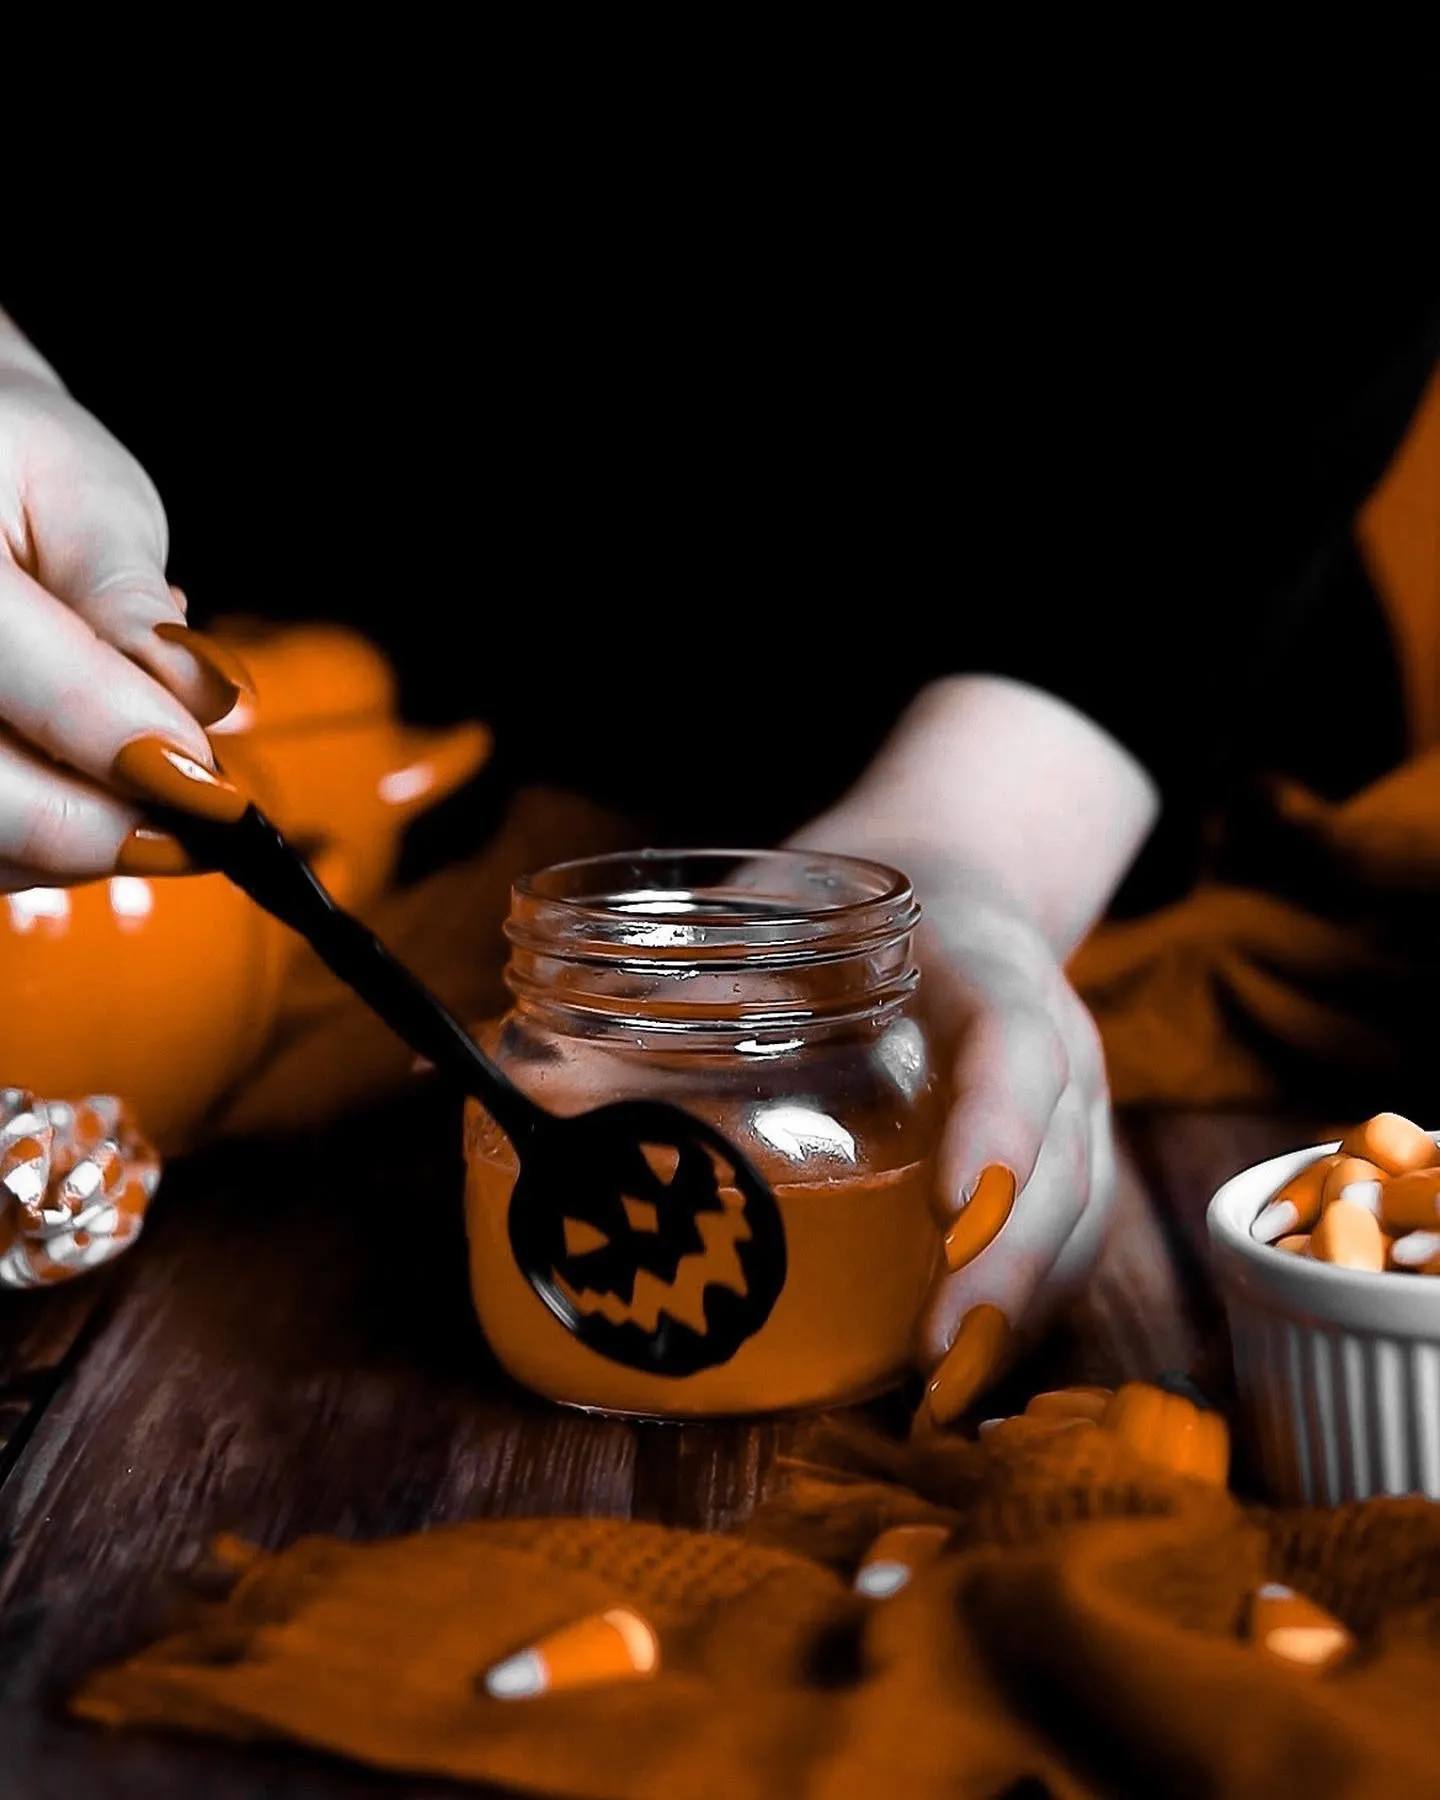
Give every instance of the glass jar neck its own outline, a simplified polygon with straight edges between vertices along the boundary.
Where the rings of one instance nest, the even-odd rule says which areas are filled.
[[[567,1034],[629,1038],[666,1033],[678,1047],[718,1042],[764,1049],[886,1017],[906,1002],[918,982],[912,938],[921,913],[908,879],[884,865],[834,855],[799,851],[679,850],[600,857],[555,866],[515,883],[506,933],[511,949],[505,977],[518,1009]]]

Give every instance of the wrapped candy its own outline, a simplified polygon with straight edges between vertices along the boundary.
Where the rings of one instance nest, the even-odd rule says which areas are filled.
[[[29,1288],[65,1281],[114,1259],[135,1240],[160,1177],[160,1159],[139,1132],[126,1106],[112,1095],[95,1095],[77,1101],[41,1100],[22,1088],[0,1088],[0,1287]]]

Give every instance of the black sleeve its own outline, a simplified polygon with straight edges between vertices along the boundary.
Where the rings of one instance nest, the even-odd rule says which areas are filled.
[[[1028,681],[1059,695],[1108,729],[1149,769],[1169,801],[1188,803],[1255,752],[1288,671],[1323,663],[1305,637],[1318,618],[1317,597],[1362,505],[1399,445],[1440,356],[1440,299],[1434,286],[1376,287],[1364,304],[1341,304],[1301,268],[1281,269],[1248,302],[1156,312],[1098,328],[1095,365],[1054,384],[1055,411],[1026,411],[1027,456],[998,457],[992,520],[975,522],[986,542],[967,578],[1008,563],[1000,592],[970,591],[957,652],[966,665]]]

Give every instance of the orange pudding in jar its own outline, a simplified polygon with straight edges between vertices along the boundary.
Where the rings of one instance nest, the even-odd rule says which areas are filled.
[[[477,1314],[497,1357],[520,1382],[555,1401],[606,1412],[666,1418],[785,1412],[854,1401],[892,1386],[910,1370],[920,1309],[943,1257],[929,1198],[941,1103],[928,1041],[915,1011],[917,904],[907,878],[884,865],[805,851],[676,850],[604,857],[556,866],[515,883],[508,923],[510,1010],[478,1033],[484,1048],[534,1101],[565,1116],[620,1098],[663,1098],[713,1125],[753,1162],[774,1193],[774,1208],[745,1201],[719,1168],[714,1206],[687,1215],[668,1195],[662,1165],[606,1219],[576,1217],[563,1194],[526,1192],[512,1205],[517,1165],[511,1146],[477,1100],[467,1101],[465,1139],[471,1279]]]

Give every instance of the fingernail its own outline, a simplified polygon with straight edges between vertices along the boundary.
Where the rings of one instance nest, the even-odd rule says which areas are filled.
[[[946,1233],[944,1244],[946,1262],[952,1272],[960,1270],[982,1253],[1002,1230],[1013,1208],[1016,1195],[1016,1180],[1012,1172],[998,1163],[983,1168],[972,1195]]]
[[[232,782],[195,760],[188,752],[157,735],[143,736],[122,747],[111,769],[117,784],[145,798],[222,823],[235,822],[245,811],[249,800]]]
[[[135,828],[120,846],[115,865],[117,873],[141,876],[160,876],[190,872],[194,866],[183,846],[170,834],[143,825]]]
[[[564,1627],[488,1669],[482,1681],[486,1691],[495,1698],[518,1699],[654,1673],[659,1661],[659,1644],[652,1627],[640,1614],[627,1607],[616,1607]]]
[[[927,1384],[925,1399],[931,1415],[938,1424],[945,1425],[958,1416],[985,1387],[998,1369],[1009,1334],[1008,1322],[1000,1308],[983,1302],[970,1310],[963,1319],[953,1344]]]
[[[242,660],[224,644],[206,634],[179,623],[167,622],[154,626],[154,634],[163,641],[183,648],[192,656],[211,684],[213,691],[202,711],[209,715],[200,719],[201,724],[213,724],[228,714],[242,695],[252,699],[256,696],[254,681]]]
[[[854,1579],[853,1589],[872,1598],[889,1597],[907,1585],[916,1571],[937,1558],[952,1535],[948,1527],[918,1524],[896,1527],[883,1532],[868,1549]]]

